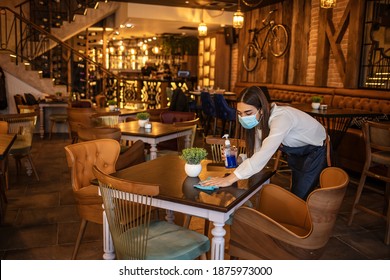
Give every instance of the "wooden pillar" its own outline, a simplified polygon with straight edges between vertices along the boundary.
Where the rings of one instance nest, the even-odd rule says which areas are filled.
[[[318,39],[317,48],[316,61],[314,85],[317,86],[327,86],[328,74],[329,65],[330,49],[330,44],[326,34],[326,29],[328,24],[328,20],[331,20],[333,12],[332,9],[326,9],[320,8],[319,15],[319,22]]]
[[[350,0],[350,5],[351,9],[350,13],[349,30],[349,34],[353,34],[352,36],[350,35],[348,41],[348,48],[346,66],[345,73],[344,88],[357,88],[359,84],[360,60],[361,54],[362,36],[364,28],[364,19],[365,1],[355,0]]]

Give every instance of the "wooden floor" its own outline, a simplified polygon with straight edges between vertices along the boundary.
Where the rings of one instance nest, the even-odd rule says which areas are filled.
[[[24,170],[16,177],[15,162],[10,158],[9,175],[9,188],[7,195],[9,200],[4,224],[0,228],[0,255],[2,260],[70,260],[79,227],[79,219],[72,194],[69,171],[66,162],[64,147],[71,143],[66,134],[55,134],[51,140],[34,137],[33,150],[33,158],[40,177],[40,182],[37,182],[34,176],[28,176]],[[341,260],[368,259],[390,259],[390,247],[383,244],[385,222],[364,214],[358,214],[350,228],[346,224],[356,187],[357,177],[352,176],[342,208],[337,220],[333,235],[327,246],[323,259]],[[94,260],[102,260],[102,226],[89,223],[77,259]],[[381,197],[374,193],[369,192],[365,199],[374,205],[380,205],[382,201]],[[191,228],[198,231],[203,232],[204,220],[194,218],[191,223]],[[287,180],[280,176],[274,176],[273,182],[283,185],[288,185]],[[195,146],[204,146],[202,139],[198,136]],[[229,235],[225,239],[227,248]],[[177,220],[181,220],[179,214]]]

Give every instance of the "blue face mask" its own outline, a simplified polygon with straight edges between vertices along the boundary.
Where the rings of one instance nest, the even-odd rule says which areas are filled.
[[[255,127],[259,124],[259,120],[257,120],[256,115],[257,117],[257,112],[256,114],[242,117],[240,116],[238,116],[240,124],[241,124],[243,128],[247,129],[251,129]]]

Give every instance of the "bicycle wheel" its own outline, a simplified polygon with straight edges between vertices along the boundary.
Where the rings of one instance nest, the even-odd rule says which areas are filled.
[[[271,52],[273,56],[278,57],[282,56],[287,51],[289,43],[289,37],[288,33],[286,29],[283,25],[279,24],[276,24],[278,25],[273,26],[270,33],[269,46]]]
[[[251,42],[246,45],[243,52],[243,58],[242,56],[244,68],[249,72],[254,70],[256,68],[258,61],[258,53],[259,51],[257,47],[254,43]]]
[[[249,7],[255,7],[259,5],[264,1],[262,0],[242,0],[243,3]]]

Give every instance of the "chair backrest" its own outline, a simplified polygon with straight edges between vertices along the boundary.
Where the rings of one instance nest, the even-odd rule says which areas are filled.
[[[106,126],[113,126],[118,124],[119,122],[119,118],[120,112],[118,111],[114,111],[110,112],[101,112],[91,115],[91,119],[93,124],[93,126],[97,127]]]
[[[18,105],[19,113],[30,113],[34,112],[38,113],[39,109],[39,105],[37,104],[33,105]]]
[[[390,123],[384,123],[368,121],[364,123],[363,128],[363,134],[366,146],[366,159],[373,160],[371,155],[374,149],[375,152],[381,151],[390,152]]]
[[[214,94],[214,100],[215,104],[216,112],[217,117],[221,119],[231,121],[236,120],[236,109],[233,108],[229,106],[226,100],[223,95],[224,94]]]
[[[183,112],[169,111],[165,111],[160,114],[160,118],[162,123],[168,123],[170,124],[180,122],[188,121],[193,120],[196,118],[196,114],[193,112]]]
[[[8,132],[8,122],[4,121],[0,121],[0,134],[7,134]]]
[[[93,169],[94,176],[98,179],[100,192],[103,199],[104,207],[107,218],[115,249],[118,259],[145,259],[148,238],[148,234],[151,218],[153,197],[159,194],[159,186],[127,181],[122,179],[116,178],[109,175],[96,166]]]
[[[95,96],[96,105],[98,108],[102,108],[107,107],[107,99],[105,95],[103,94],[99,94]]]
[[[91,117],[92,115],[96,113],[96,111],[91,108],[78,108],[68,107],[67,109],[68,121],[71,132],[73,137],[77,136],[78,131],[80,127],[93,127],[93,123]]]
[[[190,147],[193,147],[195,140],[197,129],[197,127],[199,123],[199,118],[197,118],[195,119],[186,121],[178,122],[173,123],[174,126],[179,127],[191,127],[192,129],[192,131],[190,143]],[[178,151],[182,151],[185,147],[183,139],[178,139]],[[184,138],[183,136],[182,138]]]
[[[116,162],[118,158],[120,150],[120,145],[117,140],[109,139],[99,139],[97,140],[78,143],[66,146],[65,148],[68,166],[71,168],[71,179],[73,191],[77,191],[87,186],[91,185],[91,181],[95,176],[92,169],[95,164],[97,166],[106,173],[112,173],[116,171],[115,168]]]
[[[192,131],[190,147],[191,146],[192,148],[195,140],[197,126],[199,122],[199,118],[196,118],[196,113],[192,112],[187,112],[169,111],[165,111],[160,114],[160,118],[162,123],[165,123],[172,124],[177,127],[192,127]],[[185,147],[184,142],[184,137],[182,137],[177,139],[177,151],[181,152],[184,147]]]
[[[18,106],[19,105],[26,105],[26,102],[23,96],[19,94],[15,94],[17,95],[14,95],[15,106],[18,114],[19,113],[20,113]]]
[[[26,101],[26,105],[34,105],[38,104],[38,101],[34,95],[30,93],[24,93],[25,101]]]
[[[31,147],[36,123],[37,121],[37,113],[26,113],[24,114],[14,114],[0,115],[0,121],[4,121],[8,123],[8,133],[17,134],[17,148],[24,148]]]
[[[208,136],[205,139],[206,144],[209,144],[210,146],[212,157],[212,161],[216,163],[218,163],[222,162],[222,157],[221,152],[223,148],[225,143],[225,139],[220,137]],[[234,138],[230,138],[231,146],[235,146],[237,149],[237,155],[246,153],[246,145],[245,140],[241,139]]]
[[[326,244],[330,237],[342,202],[349,182],[349,175],[343,170],[336,167],[327,167],[321,172],[320,179],[320,188],[317,189],[310,193],[306,201],[310,215],[312,224],[312,231],[305,241],[306,246],[313,246],[318,248]]]
[[[187,97],[181,88],[176,88],[173,92],[170,105],[170,109],[171,111],[175,111],[188,112],[189,110],[189,102]]]
[[[215,117],[216,115],[216,110],[214,101],[211,96],[209,92],[201,92],[201,100],[202,112],[207,116]]]
[[[83,141],[89,141],[99,139],[113,139],[119,142],[121,138],[121,131],[119,128],[111,127],[97,127],[95,128],[84,128],[79,130],[78,133],[78,140],[82,142]]]
[[[150,114],[149,121],[153,121],[160,122],[161,120],[160,116],[162,112],[169,111],[169,108],[168,107],[164,108],[154,109],[149,109],[145,111],[148,112]]]

